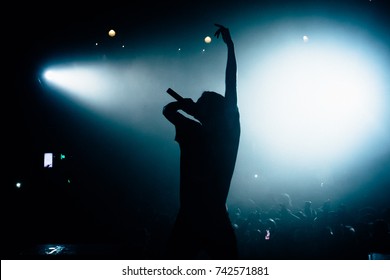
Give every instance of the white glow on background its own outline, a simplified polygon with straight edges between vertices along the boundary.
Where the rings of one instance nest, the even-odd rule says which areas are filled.
[[[310,170],[309,176],[318,176],[318,186],[325,186],[332,181],[332,170],[355,161],[365,161],[361,156],[365,153],[380,153],[389,147],[379,146],[388,135],[386,115],[388,100],[385,96],[388,86],[386,78],[389,68],[386,54],[374,38],[354,28],[333,22],[321,20],[295,21],[290,19],[248,24],[243,28],[232,28],[235,41],[238,66],[238,87],[242,129],[240,149],[232,186],[236,186],[240,196],[244,191],[249,180],[256,181],[256,188],[266,181],[271,185],[289,172]],[[50,68],[61,92],[82,106],[86,106],[93,112],[132,127],[153,132],[159,141],[168,138],[169,146],[176,149],[173,126],[162,117],[162,107],[173,99],[164,92],[169,86],[184,96],[197,99],[204,90],[223,92],[226,61],[225,45],[215,39],[204,53],[202,49],[189,51],[187,45],[172,45],[171,54],[165,49],[161,52],[157,44],[155,52],[125,56],[120,60],[99,60],[94,63],[77,63],[57,65]]]
[[[330,164],[335,168],[350,161],[373,144],[378,132],[384,124],[385,89],[386,81],[384,80],[386,69],[381,50],[353,29],[349,30],[335,24],[315,25],[309,22],[305,25],[311,26],[311,40],[302,41],[302,31],[298,32],[294,25],[302,25],[302,21],[298,23],[280,21],[257,31],[262,36],[255,39],[251,32],[247,43],[258,44],[256,48],[242,55],[241,61],[246,61],[241,67],[245,72],[245,76],[240,76],[240,99],[242,115],[243,130],[255,145],[262,149],[255,151],[261,158],[272,157],[272,161],[293,166],[297,168],[304,166],[313,168]]]
[[[51,66],[44,72],[44,76],[49,83],[53,86],[78,102],[100,107],[111,103],[116,99],[111,98],[109,93],[112,92],[113,77],[115,77],[115,72],[111,69],[103,64],[87,64],[80,63],[71,65],[65,64],[57,66]]]
[[[162,115],[162,108],[169,102],[174,100],[165,92],[170,86],[184,96],[192,98],[196,100],[204,90],[221,90],[224,84],[224,62],[218,63],[213,63],[214,58],[210,59],[208,55],[203,53],[201,48],[196,52],[187,52],[184,56],[176,54],[176,47],[172,53],[167,55],[161,54],[142,54],[139,58],[134,58],[130,55],[126,56],[119,60],[98,60],[94,63],[79,61],[71,63],[55,63],[47,68],[43,74],[47,83],[58,90],[64,96],[74,101],[74,103],[88,108],[93,112],[115,121],[118,121],[124,125],[138,126],[144,130],[150,130],[154,131],[162,127],[161,123],[169,127]],[[212,78],[214,68],[219,68],[217,78]]]

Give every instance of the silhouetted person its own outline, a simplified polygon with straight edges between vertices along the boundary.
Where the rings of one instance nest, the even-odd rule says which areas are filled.
[[[170,242],[168,246],[168,258],[175,259],[194,259],[199,258],[222,259],[238,259],[238,254],[235,233],[227,211],[226,202],[235,165],[239,145],[240,133],[240,127],[239,112],[237,104],[237,67],[234,46],[229,29],[219,24],[215,24],[218,28],[214,36],[221,36],[227,47],[227,60],[225,82],[225,95],[210,91],[205,91],[196,102],[189,98],[167,104],[163,110],[164,116],[175,126],[176,132],[175,139],[180,147],[180,208],[174,226]],[[194,117],[197,121],[187,117],[179,112],[180,109]]]

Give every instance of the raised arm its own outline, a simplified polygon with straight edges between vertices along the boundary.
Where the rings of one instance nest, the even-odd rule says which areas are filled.
[[[229,29],[219,24],[215,24],[219,29],[214,33],[217,38],[221,35],[223,40],[227,46],[227,61],[225,77],[225,98],[227,103],[229,107],[237,107],[237,65],[235,53],[234,44],[231,37]]]

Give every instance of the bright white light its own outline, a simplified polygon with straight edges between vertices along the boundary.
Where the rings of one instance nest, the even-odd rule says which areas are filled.
[[[65,97],[78,106],[82,106],[103,117],[107,117],[112,120],[119,121],[126,125],[132,125],[136,123],[144,129],[149,129],[155,131],[155,123],[151,126],[142,122],[158,121],[162,122],[166,121],[161,117],[161,109],[164,104],[171,100],[170,96],[165,92],[168,87],[172,85],[172,77],[178,77],[177,73],[170,73],[169,65],[173,65],[164,58],[164,62],[161,62],[159,57],[145,57],[136,60],[128,58],[121,60],[97,60],[93,63],[87,62],[80,60],[76,63],[62,63],[54,64],[46,69],[43,75],[45,79],[45,83],[51,95],[57,95]]]
[[[44,77],[49,81],[55,81],[56,79],[56,72],[52,70],[48,70],[44,73]]]
[[[75,98],[89,103],[91,102],[100,103],[108,101],[106,93],[109,89],[109,85],[107,82],[107,77],[108,73],[105,73],[103,67],[79,66],[70,66],[66,65],[64,66],[51,68],[44,73],[44,76],[51,85],[71,95]]]
[[[338,33],[332,27],[330,32],[317,32],[315,44],[303,45],[291,40],[281,40],[294,37],[284,34],[278,34],[279,43],[276,48],[270,36],[268,43],[274,48],[257,50],[257,54],[251,53],[250,62],[260,61],[255,67],[251,68],[249,78],[241,82],[245,87],[240,89],[247,95],[240,97],[244,126],[243,131],[250,131],[249,136],[265,148],[263,154],[268,153],[275,159],[297,166],[304,165],[316,165],[322,163],[330,163],[335,166],[361,152],[375,136],[373,132],[381,120],[383,112],[383,68],[376,56],[377,52],[368,45],[364,45],[351,34]]]
[[[43,163],[44,168],[52,168],[53,166],[53,153],[44,153],[44,165]]]

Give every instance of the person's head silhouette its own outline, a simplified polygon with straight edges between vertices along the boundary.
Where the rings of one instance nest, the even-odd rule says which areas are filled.
[[[203,123],[207,123],[211,121],[211,120],[215,121],[219,117],[221,116],[225,107],[225,97],[220,94],[213,91],[204,91],[197,101],[196,104],[195,115],[193,116]]]

